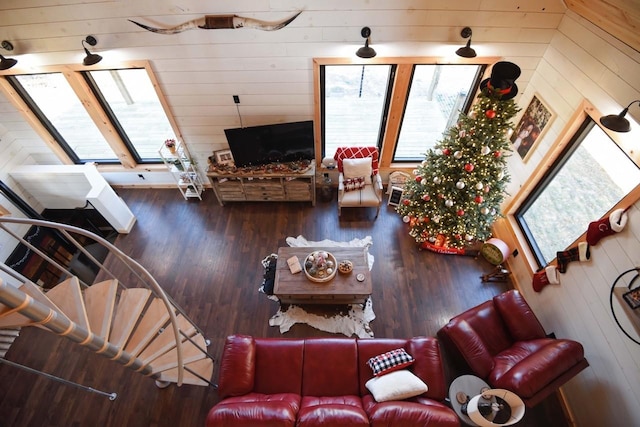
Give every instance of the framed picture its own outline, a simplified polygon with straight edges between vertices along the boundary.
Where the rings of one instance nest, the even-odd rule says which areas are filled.
[[[403,188],[396,187],[392,187],[390,192],[389,195],[388,201],[388,205],[394,206],[398,206],[402,197],[404,190]]]
[[[220,165],[227,165],[233,163],[233,159],[231,151],[227,149],[223,150],[219,150],[214,152],[213,155],[214,153],[215,162]]]
[[[637,288],[623,294],[623,298],[628,305],[633,309],[635,309],[640,308],[640,288]]]
[[[555,117],[555,113],[545,104],[538,94],[534,94],[532,99],[522,116],[511,137],[514,151],[517,151],[520,157],[526,162],[545,132],[549,127]]]

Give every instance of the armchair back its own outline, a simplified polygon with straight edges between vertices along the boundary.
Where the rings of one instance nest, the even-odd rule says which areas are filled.
[[[359,158],[372,157],[372,171],[374,176],[379,173],[379,155],[377,147],[368,146],[370,147],[338,147],[334,156],[339,172],[343,172],[343,166],[342,161],[346,158]]]

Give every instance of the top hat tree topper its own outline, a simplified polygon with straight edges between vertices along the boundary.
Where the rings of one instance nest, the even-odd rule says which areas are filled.
[[[507,100],[512,99],[518,94],[518,88],[515,80],[520,76],[521,72],[520,67],[513,63],[505,61],[501,61],[494,64],[490,77],[482,81],[480,85],[480,89],[486,92],[489,96],[498,97],[502,100]]]

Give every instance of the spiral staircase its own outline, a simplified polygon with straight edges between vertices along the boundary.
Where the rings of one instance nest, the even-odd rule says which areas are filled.
[[[22,285],[18,286],[0,281],[0,328],[38,327],[62,336],[136,372],[154,379],[159,387],[163,387],[174,383],[178,385],[187,384],[216,387],[210,382],[214,366],[213,358],[207,352],[208,341],[203,333],[175,302],[166,294],[147,270],[108,241],[93,233],[77,227],[47,221],[0,216],[0,229],[14,237],[30,250],[63,272],[64,280],[47,291],[1,263],[0,270]],[[107,278],[93,284],[85,284],[57,261],[18,235],[11,224],[21,224],[56,229],[82,253],[100,268],[100,275]],[[109,250],[109,268],[96,259],[71,234],[91,239]],[[114,270],[126,271],[125,277],[133,283],[126,283],[112,274]],[[126,268],[114,268],[118,262]]]

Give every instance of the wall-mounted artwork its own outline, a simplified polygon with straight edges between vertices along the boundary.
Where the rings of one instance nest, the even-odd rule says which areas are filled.
[[[513,150],[518,152],[523,161],[527,161],[535,148],[536,144],[541,140],[542,136],[549,127],[556,114],[543,102],[538,94],[534,94],[532,99],[521,118],[511,137],[511,141],[513,144]]]

